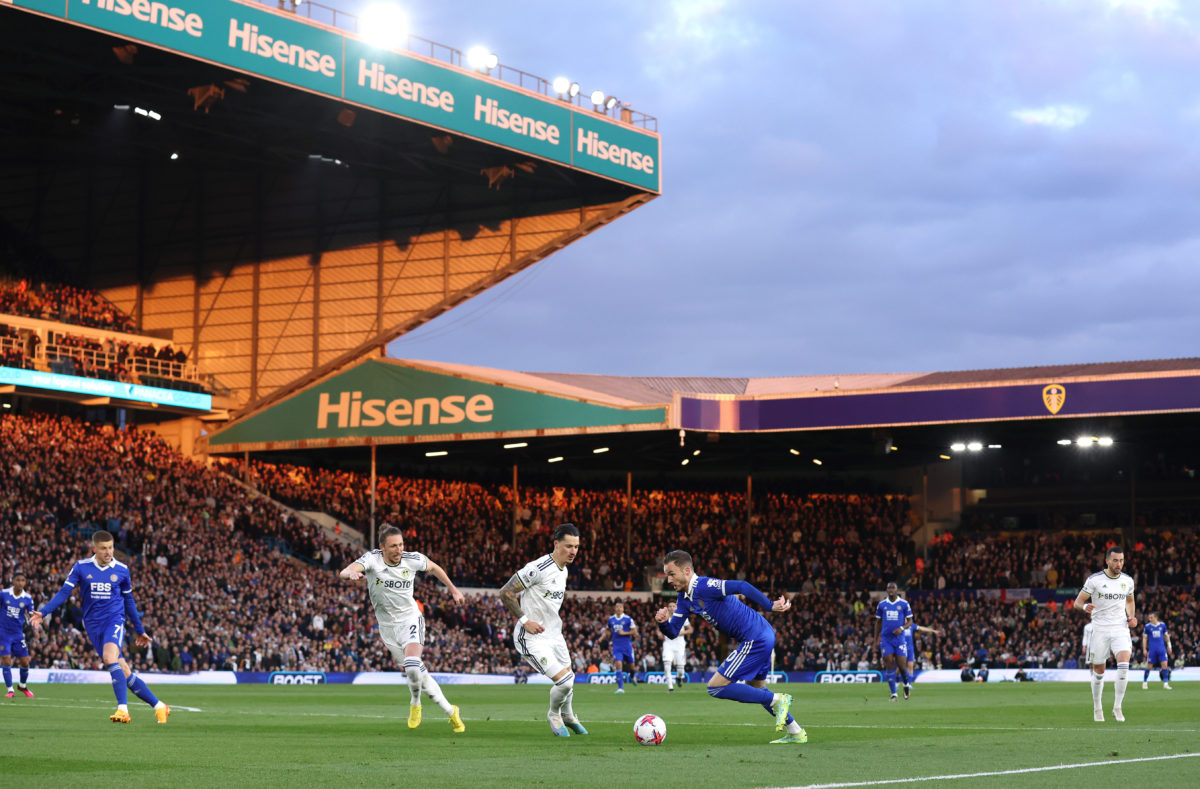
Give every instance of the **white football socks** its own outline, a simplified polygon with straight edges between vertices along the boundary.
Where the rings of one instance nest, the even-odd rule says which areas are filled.
[[[411,697],[410,705],[415,706],[419,706],[421,702],[420,693],[421,693],[422,681],[421,673],[423,668],[423,661],[417,657],[406,657],[404,661],[404,669],[407,676]]]
[[[1129,662],[1118,662],[1117,667],[1117,678],[1115,684],[1115,698],[1114,709],[1121,709],[1123,699],[1126,691],[1129,666]]]
[[[573,689],[574,679],[573,673],[568,672],[563,678],[555,682],[554,686],[550,689],[550,712],[556,715],[563,715]]]
[[[442,691],[439,684],[423,665],[421,673],[423,689],[429,697],[435,703],[448,715],[452,712],[452,706],[448,701]]]
[[[1103,674],[1097,674],[1092,668],[1091,673],[1091,689],[1093,700],[1094,709],[1101,709],[1102,705],[1103,685]]]
[[[668,689],[673,689],[675,684],[671,661],[664,661],[664,670],[666,682]]]

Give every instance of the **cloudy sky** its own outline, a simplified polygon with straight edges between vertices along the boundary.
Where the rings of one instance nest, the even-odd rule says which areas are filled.
[[[431,0],[407,4],[414,33],[461,49],[485,43],[507,64],[550,78],[564,74],[660,118],[664,196],[391,345],[391,355],[525,370],[634,375],[760,376],[948,370],[1195,356],[1200,319],[1200,3],[1189,0],[773,0],[617,0],[499,3]],[[345,8],[366,3],[331,0]]]

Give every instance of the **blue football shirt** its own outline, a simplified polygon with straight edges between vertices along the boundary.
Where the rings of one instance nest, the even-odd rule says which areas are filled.
[[[693,576],[688,588],[678,594],[675,612],[667,623],[660,625],[660,630],[671,637],[676,636],[689,615],[696,614],[721,631],[740,642],[770,638],[774,639],[774,630],[764,617],[743,603],[732,593],[726,595],[726,583],[735,584],[721,579]],[[758,603],[769,609],[771,603],[762,593],[750,587],[748,597],[759,596]]]
[[[13,636],[22,634],[27,614],[32,612],[34,608],[32,596],[25,590],[19,595],[15,595],[11,587],[10,587],[0,591],[0,608],[3,614],[0,618],[0,633]]]
[[[1154,652],[1165,652],[1165,640],[1167,632],[1167,624],[1162,622],[1155,624],[1146,624],[1144,628],[1144,632],[1147,637],[1148,650]]]
[[[877,604],[876,617],[881,620],[881,639],[898,640],[905,638],[904,631],[895,636],[893,631],[897,628],[903,628],[907,619],[913,616],[912,611],[907,601],[902,598],[897,598],[894,602],[885,598]]]
[[[98,566],[94,556],[76,562],[63,586],[41,611],[47,615],[64,602],[75,588],[80,589],[84,623],[91,632],[94,625],[102,625],[116,621],[124,622],[127,614],[134,623],[136,632],[141,633],[143,629],[136,607],[133,603],[130,569],[115,558],[105,567]]]
[[[631,648],[631,635],[620,635],[618,631],[630,631],[632,634],[633,622],[631,617],[627,614],[620,617],[610,616],[608,622],[608,626],[612,639],[612,645],[614,650],[619,649],[627,649]]]

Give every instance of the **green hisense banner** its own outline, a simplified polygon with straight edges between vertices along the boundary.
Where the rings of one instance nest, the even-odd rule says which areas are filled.
[[[385,439],[408,436],[517,433],[537,430],[640,425],[665,427],[666,407],[630,408],[606,406],[421,370],[397,363],[369,360],[214,435],[209,442],[211,448],[302,441],[340,441],[357,438]]]
[[[626,124],[613,122],[592,111],[516,88],[491,78],[431,60],[370,46],[348,33],[311,24],[293,15],[233,0],[0,0],[0,6],[23,8],[270,79],[489,142],[656,192],[660,191],[659,137]]]

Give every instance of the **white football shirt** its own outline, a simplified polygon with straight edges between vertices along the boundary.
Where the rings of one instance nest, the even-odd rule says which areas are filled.
[[[523,612],[528,619],[540,623],[545,629],[545,636],[561,636],[562,626],[559,611],[565,595],[568,572],[566,567],[559,567],[551,554],[547,554],[524,566],[517,574],[524,587],[519,601]]]
[[[413,596],[417,572],[426,572],[429,564],[427,557],[419,552],[403,552],[399,564],[392,566],[385,562],[382,550],[376,549],[365,554],[356,561],[363,566],[371,602],[380,621],[402,622],[420,613]]]
[[[1130,576],[1122,572],[1115,578],[1109,577],[1105,570],[1089,576],[1082,589],[1090,595],[1090,601],[1095,607],[1092,614],[1092,622],[1097,628],[1127,626],[1127,617],[1125,612],[1126,598],[1134,592],[1134,582]]]

